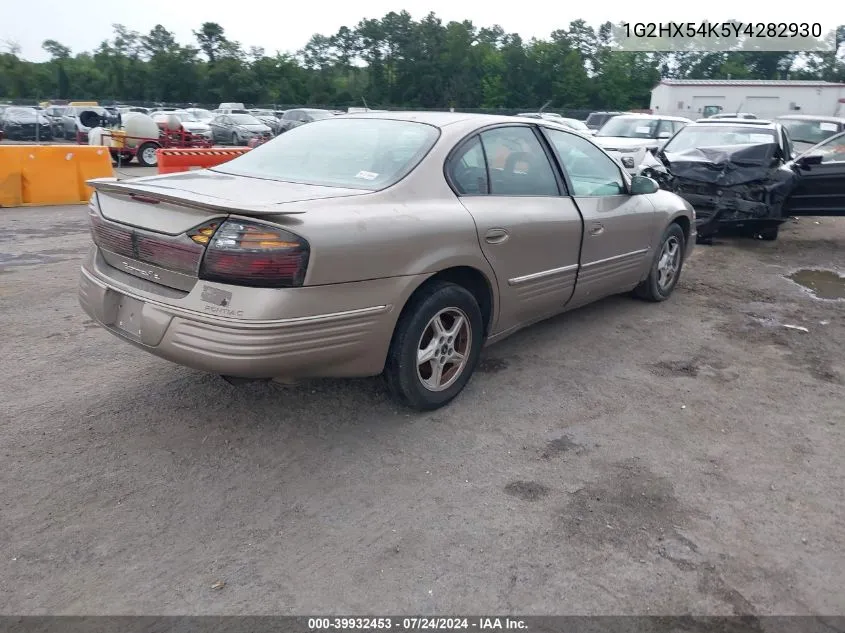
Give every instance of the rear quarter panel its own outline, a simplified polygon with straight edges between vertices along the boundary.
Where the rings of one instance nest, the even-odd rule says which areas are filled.
[[[309,208],[308,213],[265,218],[286,227],[309,241],[311,253],[305,282],[306,286],[345,283],[364,280],[432,273],[454,266],[472,266],[491,276],[492,272],[481,251],[473,219],[449,190],[450,197],[410,192],[404,188],[366,195],[301,203]]]
[[[678,221],[682,217],[686,219],[686,223],[689,228],[686,234],[687,241],[686,250],[686,256],[690,253],[695,243],[695,213],[691,204],[676,194],[664,190],[660,190],[649,196],[650,201],[654,206],[657,218],[654,228],[655,233],[652,237],[651,243],[657,247],[664,232],[670,223]]]

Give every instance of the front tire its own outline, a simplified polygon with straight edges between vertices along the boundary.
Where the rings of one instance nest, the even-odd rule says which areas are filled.
[[[236,132],[232,134],[231,144],[234,146],[239,146],[241,145],[240,140]]]
[[[635,295],[642,299],[654,302],[664,301],[670,297],[680,277],[684,261],[685,245],[686,241],[683,229],[676,223],[672,223],[667,228],[661,240],[648,277],[634,291]]]
[[[383,375],[390,395],[398,404],[422,411],[436,409],[445,405],[458,395],[468,383],[477,364],[483,342],[484,326],[480,308],[473,295],[462,287],[452,283],[437,281],[422,288],[413,296],[400,318],[393,335]]]
[[[155,151],[160,148],[156,143],[150,142],[145,142],[138,147],[137,150],[136,155],[138,163],[143,167],[156,167],[158,159]]]

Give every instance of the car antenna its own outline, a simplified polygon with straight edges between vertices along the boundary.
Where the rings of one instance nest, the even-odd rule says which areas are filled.
[[[548,105],[552,102],[552,100],[548,100],[539,110],[539,113],[543,113],[543,112]]]

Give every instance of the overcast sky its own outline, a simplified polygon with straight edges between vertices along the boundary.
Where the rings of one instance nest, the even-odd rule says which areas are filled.
[[[276,51],[293,52],[303,47],[313,33],[332,34],[343,25],[352,27],[363,18],[379,18],[389,11],[406,9],[417,20],[431,10],[445,21],[469,19],[477,26],[501,25],[507,32],[518,32],[524,39],[549,37],[550,32],[580,18],[595,26],[607,20],[615,22],[679,22],[728,19],[774,22],[820,22],[826,34],[842,17],[839,2],[788,3],[754,0],[743,3],[732,0],[713,0],[679,3],[663,1],[633,2],[629,0],[605,0],[601,2],[572,2],[528,3],[511,0],[406,0],[402,2],[331,0],[301,3],[260,0],[237,2],[229,0],[124,0],[97,2],[82,0],[40,0],[30,3],[10,0],[0,23],[0,43],[5,51],[9,42],[18,43],[24,58],[39,61],[48,59],[40,44],[46,39],[55,39],[70,47],[74,53],[93,50],[104,39],[111,38],[111,23],[119,23],[145,34],[158,22],[173,32],[182,44],[195,43],[192,33],[204,20],[221,23],[229,38],[240,42],[244,47],[261,46],[271,55]],[[292,6],[302,6],[306,11],[300,12]]]

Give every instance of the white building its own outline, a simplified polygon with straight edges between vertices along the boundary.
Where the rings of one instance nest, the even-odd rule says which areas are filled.
[[[834,116],[845,116],[845,84],[819,81],[763,80],[692,80],[664,79],[652,90],[651,109],[653,113],[688,117],[693,120],[714,114],[719,107],[722,113],[747,112],[762,118],[768,118],[788,114],[800,114]]]

